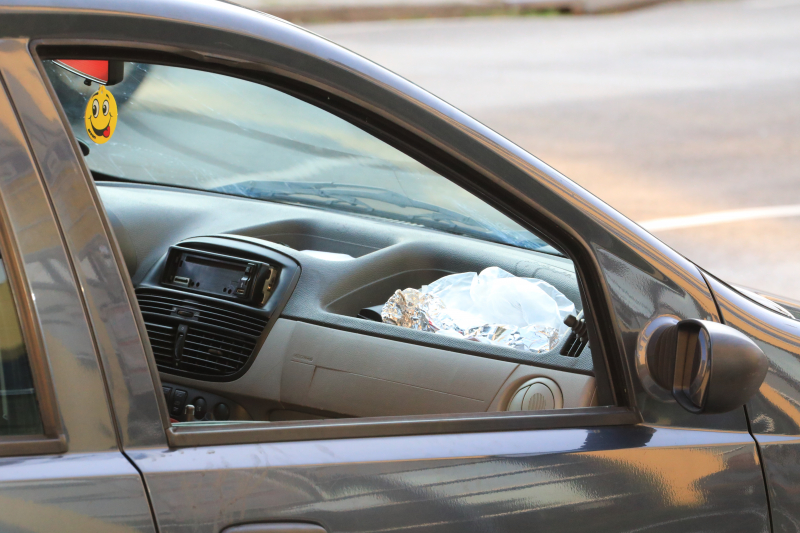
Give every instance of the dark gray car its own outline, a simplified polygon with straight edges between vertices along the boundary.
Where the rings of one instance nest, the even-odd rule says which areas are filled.
[[[408,81],[307,31],[264,14],[221,2],[168,0],[122,2],[53,0],[0,6],[0,401],[0,531],[320,532],[647,531],[800,531],[800,353],[799,304],[736,289],[702,270],[535,157]],[[460,307],[448,287],[461,287],[472,308]]]

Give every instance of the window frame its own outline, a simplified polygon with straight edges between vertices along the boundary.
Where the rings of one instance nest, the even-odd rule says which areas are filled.
[[[479,187],[476,181],[493,181],[418,134],[392,121],[352,95],[316,79],[302,78],[294,73],[271,66],[245,63],[233,56],[213,55],[142,42],[77,39],[36,39],[29,42],[29,49],[65,127],[76,156],[81,153],[75,137],[43,66],[42,60],[59,58],[102,59],[143,62],[199,70],[232,77],[267,86],[299,99],[343,119],[411,157],[477,197],[565,253],[574,264],[584,305],[593,320],[588,323],[596,380],[606,385],[606,400],[611,405],[546,413],[471,413],[462,415],[402,416],[291,422],[262,422],[221,424],[212,426],[175,426],[171,424],[161,389],[161,381],[139,309],[132,309],[141,335],[168,440],[171,447],[319,439],[498,431],[637,424],[642,421],[632,398],[622,350],[612,317],[611,302],[602,290],[604,284],[599,264],[589,250],[577,245],[574,230],[560,227],[509,193],[495,181],[494,187]],[[103,217],[105,230],[112,243],[116,242],[95,187],[91,173],[82,157],[78,157],[96,204]],[[114,255],[133,306],[136,302],[132,281],[126,270],[119,247],[115,243]],[[481,180],[470,178],[480,174]]]
[[[62,453],[67,451],[66,437],[63,430],[50,368],[45,351],[41,328],[37,319],[32,293],[28,289],[29,285],[21,255],[14,235],[3,195],[0,192],[0,258],[5,268],[27,354],[43,431],[41,435],[0,436],[0,457]],[[17,123],[22,130],[22,126],[4,82],[0,76],[0,98],[6,98],[15,114]],[[31,147],[25,146],[29,152]]]

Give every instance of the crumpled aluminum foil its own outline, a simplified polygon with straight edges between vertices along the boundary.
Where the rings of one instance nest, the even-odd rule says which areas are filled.
[[[479,274],[469,273],[447,276],[419,290],[411,288],[396,291],[383,307],[381,315],[384,323],[528,351],[540,354],[554,349],[569,328],[562,324],[567,315],[575,313],[575,305],[549,283],[533,278],[519,278],[496,267],[490,267]],[[502,323],[505,316],[509,323]]]

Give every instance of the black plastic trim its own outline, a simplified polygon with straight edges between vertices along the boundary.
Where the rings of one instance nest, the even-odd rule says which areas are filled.
[[[301,268],[298,262],[289,256],[270,248],[236,238],[236,236],[211,236],[209,237],[197,237],[183,241],[174,247],[183,249],[244,259],[250,259],[280,265],[281,271],[272,296],[263,307],[257,307],[223,298],[218,298],[163,285],[161,281],[168,254],[156,263],[136,290],[154,290],[180,298],[189,298],[212,305],[217,303],[229,308],[240,308],[244,314],[258,313],[267,321],[262,333],[257,337],[254,349],[247,361],[237,372],[221,376],[200,375],[193,372],[158,365],[158,372],[210,382],[226,382],[238,379],[245,374],[252,364],[300,279]],[[209,327],[219,329],[218,325]]]
[[[535,412],[474,413],[443,416],[429,416],[385,417],[304,421],[277,423],[263,422],[171,427],[166,433],[171,447],[186,447],[332,439],[460,433],[594,427],[637,424],[641,422],[640,416],[628,409],[619,407],[591,407],[589,408],[554,410]]]

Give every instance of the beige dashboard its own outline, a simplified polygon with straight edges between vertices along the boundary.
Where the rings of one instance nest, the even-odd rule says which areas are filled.
[[[502,411],[508,409],[518,390],[527,386],[536,378],[540,378],[561,397],[560,408],[586,407],[592,405],[595,388],[595,377],[486,358],[344,331],[286,319],[279,319],[245,375],[232,382],[211,383],[169,375],[171,381],[242,399],[242,396],[267,401],[272,411],[290,411],[294,408],[357,417],[414,415]]]

